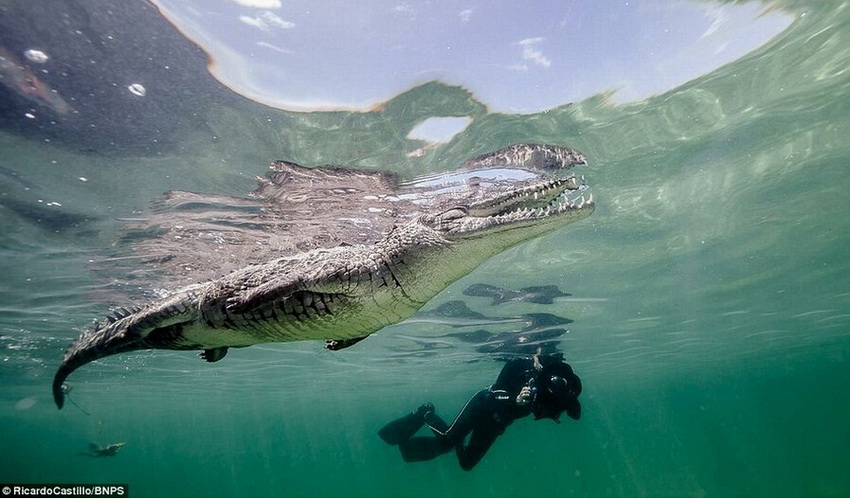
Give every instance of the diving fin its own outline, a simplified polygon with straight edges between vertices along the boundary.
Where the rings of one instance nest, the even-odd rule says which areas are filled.
[[[434,405],[427,403],[421,406],[414,411],[391,422],[386,425],[377,432],[380,438],[390,445],[399,445],[400,443],[410,439],[425,423],[426,414],[434,412]]]

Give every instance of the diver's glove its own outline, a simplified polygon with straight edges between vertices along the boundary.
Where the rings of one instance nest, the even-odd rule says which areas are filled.
[[[516,398],[516,404],[520,406],[525,406],[532,402],[533,392],[531,386],[525,385],[520,391]]]

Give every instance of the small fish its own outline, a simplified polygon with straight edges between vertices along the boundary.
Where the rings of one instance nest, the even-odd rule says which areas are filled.
[[[79,453],[79,455],[96,458],[99,457],[113,457],[125,446],[126,442],[120,442],[104,445],[100,445],[93,443],[89,443],[89,451],[84,453]]]

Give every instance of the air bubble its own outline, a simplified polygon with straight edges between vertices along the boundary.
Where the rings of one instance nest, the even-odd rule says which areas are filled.
[[[146,94],[146,90],[144,86],[138,83],[135,83],[128,86],[129,91],[135,95],[140,97],[144,97]]]
[[[47,54],[40,50],[34,49],[29,49],[24,52],[26,59],[32,62],[42,64],[48,61],[49,57]]]

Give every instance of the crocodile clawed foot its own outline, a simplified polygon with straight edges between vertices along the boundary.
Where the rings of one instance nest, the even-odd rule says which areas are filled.
[[[203,350],[199,355],[200,358],[206,361],[211,363],[216,362],[224,358],[228,351],[228,347],[219,347]]]
[[[351,346],[363,340],[370,335],[367,335],[362,337],[346,339],[338,340],[325,340],[325,348],[334,351],[340,350]]]

